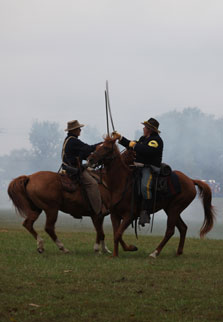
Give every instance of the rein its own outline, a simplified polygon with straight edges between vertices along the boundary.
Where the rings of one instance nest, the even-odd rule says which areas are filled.
[[[107,151],[109,152],[102,158],[100,159],[102,160],[99,160],[92,165],[90,166],[93,168],[95,168],[103,165],[104,163],[104,161],[113,161],[117,156],[112,155],[114,150],[114,148],[112,145],[112,149],[111,151]],[[94,157],[95,155],[97,159],[98,153],[97,149],[93,154],[94,154]],[[104,149],[106,149],[111,150],[107,147],[104,147]],[[111,156],[108,155],[112,154],[111,155]]]

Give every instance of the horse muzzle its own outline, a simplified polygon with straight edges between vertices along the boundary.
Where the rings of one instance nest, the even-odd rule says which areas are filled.
[[[93,169],[97,167],[97,163],[95,162],[94,162],[93,158],[89,157],[87,161],[87,166],[93,168]]]

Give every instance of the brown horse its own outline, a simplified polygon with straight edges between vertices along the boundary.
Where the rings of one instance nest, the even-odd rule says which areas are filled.
[[[96,151],[89,156],[88,161],[91,166],[93,166],[104,163],[107,175],[107,182],[111,195],[111,203],[113,206],[111,209],[111,216],[114,234],[114,247],[113,256],[118,256],[118,246],[119,242],[123,243],[122,236],[125,230],[132,221],[131,214],[132,185],[133,181],[133,169],[127,165],[133,162],[132,153],[128,149],[124,157],[120,153],[115,143],[115,139],[107,137],[102,145],[97,147]],[[182,254],[186,235],[187,227],[181,217],[182,211],[192,202],[196,195],[196,190],[195,186],[198,186],[201,197],[203,201],[204,213],[204,221],[200,231],[200,236],[203,237],[212,229],[214,221],[214,209],[211,203],[212,195],[210,187],[206,183],[199,180],[194,180],[188,177],[180,171],[174,171],[177,175],[179,179],[181,187],[181,192],[168,199],[164,199],[161,201],[157,201],[155,212],[163,209],[167,215],[167,226],[165,236],[154,252],[150,254],[151,257],[156,258],[170,238],[174,235],[175,227],[177,227],[180,233],[180,239],[177,251],[178,255]],[[133,212],[134,219],[138,217],[140,209],[140,201],[134,203]],[[126,247],[126,250],[136,250],[137,248],[133,246]]]
[[[41,171],[28,176],[21,176],[11,181],[8,188],[8,193],[16,209],[25,219],[23,225],[33,236],[37,241],[37,250],[41,253],[44,251],[43,240],[34,229],[33,225],[43,210],[46,212],[46,219],[45,230],[56,244],[60,250],[66,253],[68,251],[57,237],[55,230],[55,224],[57,220],[59,210],[72,215],[75,218],[82,218],[82,216],[90,216],[92,220],[97,233],[96,238],[96,242],[94,246],[94,251],[99,251],[99,247],[101,246],[103,252],[110,252],[107,248],[104,241],[105,237],[103,229],[103,218],[101,219],[90,210],[89,205],[83,195],[83,192],[79,184],[76,191],[72,193],[63,191],[59,173],[57,173],[46,171]],[[106,205],[109,203],[110,197],[108,190],[102,183],[99,186],[103,201]]]

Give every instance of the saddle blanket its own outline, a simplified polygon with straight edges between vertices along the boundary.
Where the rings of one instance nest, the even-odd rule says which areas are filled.
[[[158,180],[157,191],[157,199],[171,198],[173,196],[181,192],[181,188],[178,176],[177,175],[175,172],[170,172],[172,173],[168,176],[164,177],[160,176]]]
[[[156,184],[156,177],[152,174],[148,168],[144,168],[142,173],[141,186],[141,191],[143,199],[148,200],[150,200],[154,198],[155,194],[155,188],[156,190],[156,199],[164,199],[169,198],[180,192],[181,190],[179,179],[175,172],[171,172],[171,174],[167,176],[160,176],[158,177],[158,181]]]

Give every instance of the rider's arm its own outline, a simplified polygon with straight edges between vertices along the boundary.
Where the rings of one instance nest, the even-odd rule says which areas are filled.
[[[129,148],[129,146],[130,140],[129,140],[126,138],[122,136],[120,140],[119,139],[118,143],[127,148]]]
[[[85,144],[81,147],[80,152],[80,157],[82,160],[86,160],[91,153],[94,152],[98,144],[103,143],[101,142],[93,145],[89,145],[84,143]]]

